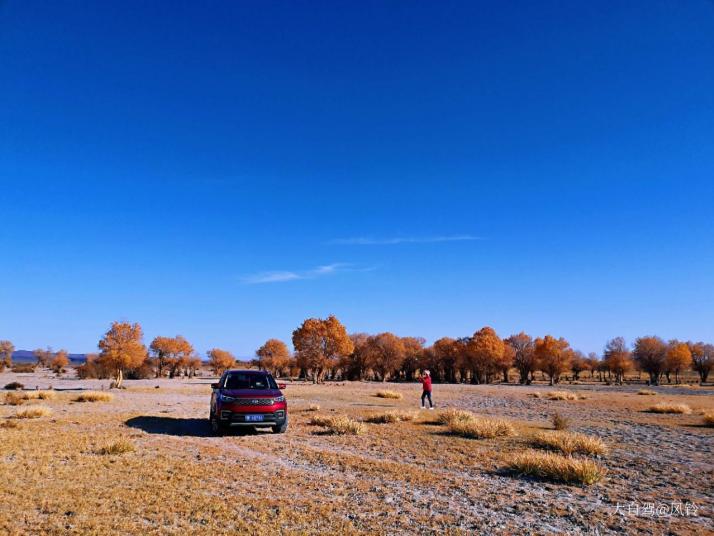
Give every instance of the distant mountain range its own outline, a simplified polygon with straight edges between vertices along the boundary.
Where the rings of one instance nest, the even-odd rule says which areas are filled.
[[[25,350],[18,350],[12,353],[12,357],[13,363],[32,363],[36,362],[36,358],[33,352]],[[69,359],[71,364],[83,364],[86,360],[86,354],[69,354]]]

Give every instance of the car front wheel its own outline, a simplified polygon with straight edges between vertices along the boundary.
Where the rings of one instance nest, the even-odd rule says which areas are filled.
[[[274,433],[279,433],[281,434],[286,432],[288,427],[288,422],[287,417],[282,425],[277,425],[272,427],[272,429]]]
[[[209,419],[210,423],[211,433],[216,436],[222,435],[225,429],[216,416],[212,414]]]

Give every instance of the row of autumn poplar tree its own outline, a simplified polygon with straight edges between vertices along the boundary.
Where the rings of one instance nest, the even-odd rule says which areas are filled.
[[[412,380],[418,371],[429,369],[435,381],[485,383],[497,380],[509,382],[509,372],[515,368],[520,383],[529,383],[535,379],[536,372],[542,372],[553,385],[568,371],[576,381],[584,371],[620,384],[626,374],[633,371],[647,374],[651,384],[658,384],[663,377],[678,382],[680,374],[689,369],[696,371],[702,383],[706,382],[714,364],[714,345],[697,342],[666,341],[654,336],[639,337],[630,349],[622,337],[607,341],[602,357],[592,353],[587,356],[572,348],[566,340],[548,335],[536,338],[522,332],[503,339],[490,327],[484,327],[468,337],[455,338],[443,337],[427,347],[423,338],[397,336],[389,332],[372,335],[361,333],[348,334],[344,325],[333,315],[325,319],[309,318],[292,333],[293,354],[281,340],[270,339],[256,351],[255,365],[279,375],[297,376],[319,382],[326,379],[343,380]],[[77,372],[80,377],[108,378],[114,376],[119,386],[124,376],[133,378],[193,376],[202,365],[202,361],[192,345],[182,336],[153,338],[148,348],[144,345],[141,325],[115,321],[99,342],[99,353],[90,355]],[[208,351],[209,365],[216,374],[236,365],[236,358],[226,350],[215,348]],[[13,347],[9,341],[0,341],[0,362],[10,365]],[[50,359],[41,352],[43,360]]]

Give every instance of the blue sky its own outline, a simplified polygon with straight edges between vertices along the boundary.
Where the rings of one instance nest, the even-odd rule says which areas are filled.
[[[708,1],[574,2],[29,2],[0,2],[0,252],[0,335],[27,349],[45,345],[89,352],[113,319],[139,321],[148,340],[157,335],[183,334],[202,352],[217,345],[247,357],[269,336],[286,340],[305,317],[335,314],[353,331],[389,331],[428,338],[467,335],[488,324],[504,336],[517,331],[564,336],[582,351],[599,351],[609,337],[655,334],[670,338],[714,340],[714,4]]]

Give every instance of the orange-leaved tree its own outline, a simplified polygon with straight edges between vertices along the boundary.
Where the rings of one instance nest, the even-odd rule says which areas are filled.
[[[65,368],[69,363],[69,356],[67,350],[61,349],[55,353],[54,357],[50,364],[50,368],[58,375],[62,374]]]
[[[214,348],[208,351],[209,361],[209,365],[210,367],[216,375],[221,375],[226,370],[233,368],[236,364],[236,360],[234,355],[228,351],[218,348]]]
[[[454,339],[449,337],[442,337],[434,342],[430,352],[433,357],[433,362],[431,365],[435,370],[433,371],[436,376],[440,376],[440,370],[443,370],[444,378],[446,382],[456,382],[456,372],[462,352],[462,345]],[[428,368],[428,363],[422,368]]]
[[[550,385],[559,382],[560,376],[569,368],[573,353],[567,341],[563,338],[557,339],[547,334],[545,337],[536,339],[534,352],[538,363],[538,368],[544,372],[549,377]]]
[[[121,387],[125,371],[135,369],[142,365],[147,356],[147,350],[142,341],[143,335],[141,326],[137,323],[119,322],[115,321],[99,342],[98,346],[100,350],[100,359],[102,363],[116,374],[116,388]]]
[[[367,345],[368,366],[381,381],[386,381],[387,378],[394,375],[401,368],[405,355],[405,348],[403,340],[397,336],[389,332],[385,332],[374,336],[369,337]]]
[[[689,345],[692,358],[692,368],[700,375],[700,383],[705,383],[712,369],[714,369],[714,345],[701,342],[694,343],[690,342]]]
[[[616,383],[622,385],[625,373],[633,368],[633,363],[631,358],[631,354],[623,337],[616,337],[607,342],[605,348],[603,356],[604,363],[610,372],[614,374]]]
[[[0,340],[0,372],[6,367],[12,367],[12,356],[15,349],[14,345],[8,340]]]
[[[321,382],[326,371],[336,366],[339,359],[353,353],[354,346],[345,328],[333,314],[326,319],[311,318],[304,321],[302,325],[293,332],[292,340],[297,356],[297,364],[300,368],[310,371],[314,383]]]
[[[480,383],[490,381],[491,377],[499,368],[499,364],[503,358],[504,351],[504,342],[496,333],[494,329],[489,327],[484,327],[475,333],[468,343],[466,357],[468,365],[472,373],[472,382]]]
[[[506,339],[506,343],[514,349],[514,365],[519,373],[519,383],[524,384],[532,382],[532,373],[536,370],[537,363],[534,351],[535,347],[532,337],[522,332],[512,335]]]
[[[265,342],[256,352],[259,367],[272,373],[277,376],[281,374],[289,365],[291,356],[288,347],[283,341],[273,338]]]
[[[670,379],[670,373],[675,373],[675,382],[679,384],[679,373],[684,370],[690,367],[692,363],[692,357],[690,349],[687,344],[676,340],[671,340],[668,346],[665,359],[665,371],[669,383]]]
[[[168,337],[158,336],[151,343],[150,348],[155,357],[154,358],[157,370],[157,377],[161,377],[165,369],[168,370],[169,376],[171,378],[175,377],[182,368],[187,368],[191,359],[194,358],[194,347],[183,337],[178,335],[175,337]]]
[[[666,367],[665,363],[667,351],[667,345],[661,338],[654,336],[646,336],[636,339],[632,355],[640,370],[649,374],[651,383],[654,385],[659,385],[659,380]]]

